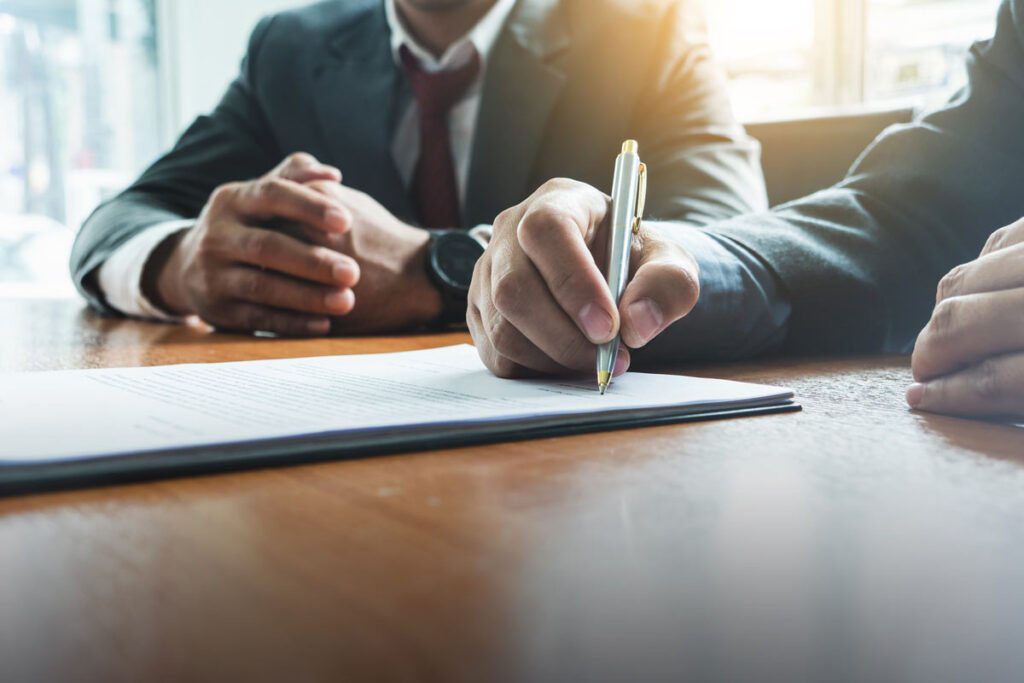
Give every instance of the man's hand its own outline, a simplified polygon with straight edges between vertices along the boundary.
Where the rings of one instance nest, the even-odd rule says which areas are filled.
[[[938,286],[937,303],[932,318],[918,338],[912,362],[916,383],[907,392],[907,401],[914,409],[973,417],[1024,417],[1024,223],[1023,219],[992,234],[979,259],[956,268],[944,277]]]
[[[315,181],[308,186],[346,209],[350,218],[348,232],[323,243],[353,259],[359,265],[360,279],[354,288],[355,302],[351,312],[333,320],[333,331],[344,333],[364,333],[387,332],[411,329],[431,322],[440,316],[442,308],[441,296],[427,275],[427,258],[430,236],[427,231],[404,224],[368,194],[329,181]]]
[[[567,180],[549,181],[523,203],[502,213],[495,221],[493,237],[483,258],[477,264],[470,293],[468,324],[483,362],[499,377],[520,377],[541,374],[574,374],[595,372],[596,345],[610,341],[620,330],[625,347],[638,350],[695,307],[699,294],[699,275],[696,263],[679,245],[670,242],[646,225],[632,243],[631,280],[617,309],[602,273],[610,214],[610,199],[590,186]],[[623,348],[616,364],[616,375],[625,372],[630,362],[629,351]]]
[[[193,228],[173,238],[148,263],[143,285],[153,293],[160,305],[179,315],[196,315],[218,328],[251,331],[263,331],[292,336],[324,335],[330,331],[330,317],[347,314],[354,306],[353,288],[359,280],[359,268],[354,260],[323,246],[310,244],[285,234],[261,227],[282,220],[301,226],[303,231],[316,233],[334,240],[348,231],[353,221],[352,213],[336,200],[305,185],[310,182],[337,183],[342,178],[337,169],[320,164],[309,155],[295,154],[261,180],[223,185],[214,192]]]

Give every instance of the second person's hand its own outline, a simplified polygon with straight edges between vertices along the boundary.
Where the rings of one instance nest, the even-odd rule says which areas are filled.
[[[617,308],[613,301],[600,265],[606,251],[607,220],[610,213],[610,199],[593,187],[570,180],[553,180],[545,184],[523,203],[498,215],[487,251],[477,264],[469,296],[468,325],[484,364],[498,376],[511,378],[545,374],[578,374],[595,372],[596,345],[610,341],[620,330],[624,345],[616,365],[616,375],[626,371],[630,362],[629,349],[641,348],[693,309],[699,296],[699,272],[695,260],[682,248],[645,223],[634,240],[630,267],[631,279]]]
[[[269,332],[292,336],[324,335],[330,331],[330,318],[350,311],[355,300],[351,288],[359,281],[359,269],[354,260],[329,248],[314,245],[262,226],[282,220],[302,226],[303,230],[337,237],[347,232],[353,217],[344,206],[304,183],[340,181],[339,170],[321,164],[307,154],[294,154],[261,179],[224,185],[214,192],[193,227],[172,237],[151,256],[143,278],[143,288],[164,308],[177,315],[196,315],[220,329]]]
[[[991,236],[978,259],[955,268],[940,281],[933,316],[918,338],[912,357],[912,367],[916,383],[906,393],[911,406],[920,410],[971,417],[1024,418],[1024,325],[1021,320],[1024,299],[1024,219],[997,231]]]

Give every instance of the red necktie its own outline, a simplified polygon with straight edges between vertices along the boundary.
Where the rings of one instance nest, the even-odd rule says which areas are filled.
[[[412,192],[421,226],[425,228],[456,228],[460,226],[460,207],[454,160],[452,155],[448,119],[449,111],[462,97],[477,77],[480,67],[479,55],[474,51],[472,59],[464,66],[457,69],[432,73],[426,72],[409,50],[404,45],[401,49],[401,59],[418,104],[420,120],[420,153],[412,183]]]

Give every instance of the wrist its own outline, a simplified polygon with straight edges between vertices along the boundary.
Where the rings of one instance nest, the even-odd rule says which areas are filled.
[[[427,231],[411,227],[416,233],[411,243],[412,248],[406,260],[405,273],[410,283],[408,291],[413,294],[407,297],[413,309],[412,318],[416,324],[423,325],[434,323],[442,316],[444,304],[442,294],[435,285],[428,272],[428,265],[431,237]]]
[[[183,278],[181,274],[183,270],[182,246],[187,229],[170,235],[153,250],[143,270],[142,281],[142,293],[153,305],[167,313],[177,316],[185,316],[193,313],[185,295]]]

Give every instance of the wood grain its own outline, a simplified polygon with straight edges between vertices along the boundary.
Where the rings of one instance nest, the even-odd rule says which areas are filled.
[[[805,407],[804,413],[442,451],[0,500],[0,679],[5,681],[438,680],[495,681],[774,680],[976,681],[1019,680],[1024,661],[1024,431],[1013,427],[908,413],[901,397],[910,375],[902,357],[833,360],[787,360],[683,369],[687,373],[783,384],[794,387]],[[219,361],[422,348],[465,341],[464,335],[297,341],[215,335],[206,330],[100,319],[73,302],[0,302],[0,370],[36,370]]]

